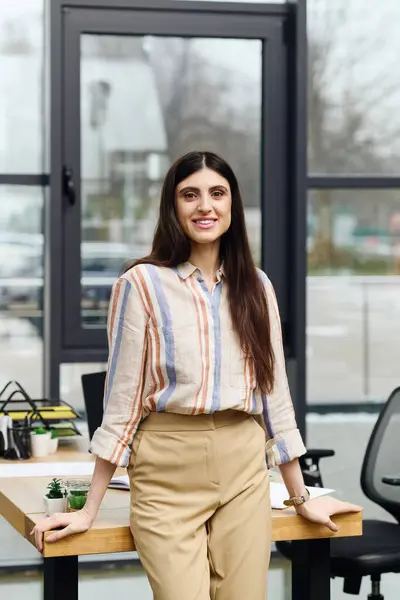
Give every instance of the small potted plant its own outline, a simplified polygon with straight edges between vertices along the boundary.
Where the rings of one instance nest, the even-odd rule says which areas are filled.
[[[47,489],[48,490],[44,498],[46,510],[47,515],[50,516],[56,513],[66,512],[67,506],[66,490],[62,483],[60,479],[53,478],[51,482],[48,484]]]
[[[67,496],[67,512],[71,512],[81,510],[85,506],[90,485],[90,481],[81,481],[75,480],[66,482]]]
[[[49,454],[52,454],[56,452],[58,448],[58,433],[57,429],[53,428],[51,428],[50,432],[50,436],[51,438],[49,442]]]
[[[47,456],[49,452],[49,445],[51,438],[51,433],[46,428],[42,427],[37,427],[32,430],[30,435],[31,445],[31,451],[32,457],[38,458]]]

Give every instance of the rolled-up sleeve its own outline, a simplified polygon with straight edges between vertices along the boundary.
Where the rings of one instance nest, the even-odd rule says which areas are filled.
[[[147,321],[145,308],[141,298],[140,285],[137,275],[132,272],[119,278],[113,287],[109,306],[107,327],[109,347],[109,355],[104,395],[104,413],[101,426],[95,432],[90,445],[91,453],[116,465],[124,467],[128,465],[133,438],[142,417],[142,401],[146,355],[146,329]]]
[[[268,464],[269,468],[290,462],[306,453],[306,449],[297,425],[287,377],[283,348],[281,324],[276,296],[272,284],[265,274],[263,278],[267,296],[269,311],[271,335],[271,339],[274,355],[274,386],[272,392],[263,396],[263,419],[267,437],[266,450]]]

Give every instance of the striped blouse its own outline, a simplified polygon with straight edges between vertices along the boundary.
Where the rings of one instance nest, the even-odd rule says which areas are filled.
[[[90,449],[93,454],[119,466],[128,466],[133,438],[140,422],[153,410],[193,415],[231,409],[253,414],[264,428],[266,435],[266,454],[269,467],[286,463],[305,453],[305,448],[297,426],[287,380],[282,344],[280,319],[276,299],[271,282],[263,272],[258,270],[266,291],[270,315],[272,341],[275,358],[275,383],[273,391],[267,396],[260,393],[257,387],[253,363],[243,355],[233,329],[228,305],[227,288],[222,267],[217,273],[217,281],[211,293],[198,268],[187,262],[174,269],[143,265],[133,267],[118,279],[112,290],[108,319],[109,356],[104,398],[104,414],[102,424],[96,431],[91,442]]]

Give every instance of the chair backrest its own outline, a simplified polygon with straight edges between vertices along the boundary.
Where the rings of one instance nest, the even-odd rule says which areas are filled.
[[[103,401],[106,373],[106,371],[88,374],[84,374],[81,378],[86,412],[90,441],[97,428],[101,426],[103,415]]]
[[[400,522],[400,487],[392,486],[381,482],[384,476],[400,474],[400,452],[399,448],[400,438],[400,386],[391,393],[374,427],[366,450],[361,473],[361,486],[366,496],[386,510]]]

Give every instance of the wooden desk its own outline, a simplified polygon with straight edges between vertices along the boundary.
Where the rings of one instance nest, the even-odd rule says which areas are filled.
[[[84,555],[134,551],[135,547],[129,528],[129,493],[121,490],[108,490],[94,525],[88,532],[69,537],[54,544],[44,543],[44,600],[76,600],[78,596],[78,555]],[[292,600],[330,600],[330,578],[329,567],[330,537],[344,537],[362,535],[362,513],[342,515],[335,518],[335,522],[340,526],[340,532],[336,534],[329,532],[326,527],[311,523],[296,515],[294,509],[287,509],[282,511],[272,510],[272,536],[274,541],[295,540],[297,550],[292,569]],[[43,497],[47,484],[52,477],[33,477],[29,478],[0,478],[0,514],[25,538],[33,544],[33,538],[29,535],[35,523],[44,517]],[[82,461],[93,460],[87,452],[62,448],[56,455],[36,460],[41,462],[58,461]]]

